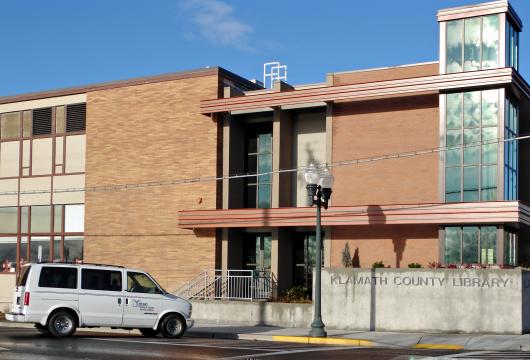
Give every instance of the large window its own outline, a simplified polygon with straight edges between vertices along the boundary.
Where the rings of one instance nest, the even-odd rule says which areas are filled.
[[[261,123],[257,124],[249,124],[246,129],[246,148],[245,171],[250,174],[265,174],[246,178],[246,184],[245,205],[249,208],[269,208],[271,205],[271,191],[272,175],[268,172],[272,172],[272,128],[271,123]]]
[[[83,259],[84,205],[49,205],[14,207],[0,207],[0,260],[3,264],[3,271],[14,271],[18,264],[23,264],[27,262],[48,261],[60,261],[75,262]]]
[[[497,227],[493,226],[465,226],[463,227],[446,227],[444,230],[444,263],[449,264],[474,264],[478,263],[485,264],[497,264],[497,253],[496,249],[497,243]]]
[[[519,110],[517,105],[512,99],[506,99],[505,106],[505,121],[504,138],[507,140],[504,145],[504,200],[518,200],[518,153],[519,145],[517,140],[512,141],[508,140],[518,136]]]
[[[497,200],[497,174],[498,150],[499,98],[500,94],[499,90],[480,91],[446,94],[446,136],[445,140],[447,149],[445,159],[445,202],[473,201],[486,201]]]
[[[499,67],[499,15],[489,15],[489,16],[470,18],[462,20],[456,20],[447,22],[446,31],[446,72],[449,73],[478,70]]]

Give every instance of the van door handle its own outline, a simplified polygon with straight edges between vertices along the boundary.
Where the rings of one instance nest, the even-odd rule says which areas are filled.
[[[129,303],[128,298],[125,299],[125,304],[128,305]]]
[[[122,299],[120,298],[116,299],[118,300],[118,304],[121,305],[122,301]]]

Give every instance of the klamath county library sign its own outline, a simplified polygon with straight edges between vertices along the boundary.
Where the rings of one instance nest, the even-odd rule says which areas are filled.
[[[522,333],[530,331],[530,271],[519,269],[482,269],[478,270],[462,269],[322,269],[322,302],[323,320],[328,328],[372,330],[405,331],[482,332],[493,333]]]

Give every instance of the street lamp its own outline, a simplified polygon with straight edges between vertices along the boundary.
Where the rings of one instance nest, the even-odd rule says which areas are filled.
[[[326,337],[327,333],[324,329],[325,325],[322,321],[321,310],[321,261],[322,249],[321,226],[321,207],[328,208],[328,202],[331,196],[334,178],[327,167],[321,170],[317,169],[314,164],[310,164],[306,169],[304,173],[304,177],[308,194],[311,200],[311,206],[316,205],[316,259],[315,282],[315,287],[313,303],[314,303],[314,316],[309,335],[313,337]]]

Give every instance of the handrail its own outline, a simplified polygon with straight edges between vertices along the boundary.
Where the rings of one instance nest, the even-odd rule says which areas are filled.
[[[191,299],[212,300],[245,300],[249,301],[258,300],[270,300],[276,295],[276,281],[274,275],[269,271],[240,270],[236,269],[225,270],[219,269],[213,270],[205,270],[182,286],[175,294]]]

